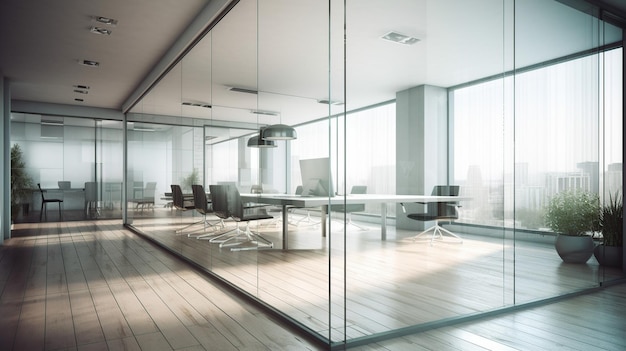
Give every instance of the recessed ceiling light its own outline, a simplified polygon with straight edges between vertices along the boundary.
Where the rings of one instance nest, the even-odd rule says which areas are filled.
[[[88,94],[88,91],[86,90],[75,89],[73,90],[75,93],[84,94]]]
[[[321,104],[336,105],[336,106],[343,105],[343,102],[339,101],[327,100],[324,99],[316,101]]]
[[[186,102],[182,102],[181,105],[186,106],[200,107],[207,108],[211,108],[213,107],[209,104],[200,102],[192,102],[184,101]]]
[[[268,111],[254,110],[249,111],[254,114],[262,115],[277,116],[280,114],[278,112]]]
[[[94,67],[99,67],[100,63],[96,61],[88,60],[79,60],[78,63],[85,66]]]
[[[61,126],[63,125],[63,121],[59,120],[48,120],[42,119],[40,123],[43,125]]]
[[[228,90],[230,91],[243,93],[254,94],[258,94],[258,91],[250,89],[234,87],[229,87]]]
[[[106,17],[101,16],[97,16],[93,18],[95,19],[94,20],[100,23],[108,25],[113,26],[117,25],[118,21],[114,19]]]
[[[407,45],[411,45],[416,43],[421,40],[416,38],[412,37],[393,31],[387,33],[383,36],[381,38],[385,40],[393,42]]]
[[[73,87],[79,89],[83,89],[87,90],[91,88],[90,87],[86,85],[73,85]]]
[[[105,35],[109,35],[113,32],[110,30],[105,28],[92,26],[90,29],[91,32],[95,34]]]
[[[74,100],[78,102],[82,102],[85,100],[81,98],[75,98]]]

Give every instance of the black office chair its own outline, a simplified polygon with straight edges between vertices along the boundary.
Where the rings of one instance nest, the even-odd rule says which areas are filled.
[[[355,212],[363,212],[365,209],[365,204],[342,204],[340,205],[330,205],[330,212],[335,212],[346,213],[348,216],[348,221],[347,225],[351,225],[359,229],[365,231],[370,229],[359,225],[353,222],[351,214]],[[350,194],[367,194],[367,186],[362,185],[352,186]]]
[[[195,209],[195,205],[193,200],[190,201],[185,199],[180,185],[175,184],[171,184],[170,186],[172,193],[172,207],[177,210],[183,212]],[[184,230],[198,224],[202,224],[204,220],[192,223],[182,228],[176,230],[176,232],[181,234]]]
[[[206,232],[206,227],[213,227],[214,230],[219,227],[223,227],[223,222],[221,219],[216,222],[211,222],[207,220],[207,215],[215,215],[213,208],[209,204],[204,187],[196,184],[197,185],[192,185],[192,189],[194,200],[194,207],[196,211],[203,215],[203,220],[198,223],[203,223],[203,233]],[[215,233],[210,233],[197,236],[198,239],[205,238],[212,235],[215,235]],[[192,233],[189,233],[188,236],[192,236]]]
[[[215,243],[219,243],[219,247],[228,247],[232,250],[252,250],[260,248],[273,248],[273,243],[260,235],[251,231],[249,225],[250,221],[269,219],[274,218],[266,212],[266,205],[254,204],[250,204],[244,205],[239,192],[235,186],[229,185],[210,185],[210,190],[212,198],[214,202],[214,210],[218,217],[223,218],[227,216],[237,222],[237,226],[234,230],[219,235],[211,239],[210,242]],[[246,227],[242,230],[239,226],[241,222],[246,222]]]
[[[44,191],[42,189],[40,185],[40,183],[37,184],[37,185],[40,191],[42,202],[40,213],[40,223],[45,210],[46,221],[47,219],[47,204],[50,203],[58,203],[59,215],[61,221],[63,220],[62,209],[62,207],[63,199],[58,199],[54,198],[50,199],[46,199],[44,195]]]
[[[444,240],[444,233],[455,238],[462,242],[462,240],[459,236],[440,226],[440,222],[450,222],[458,218],[458,202],[447,201],[445,202],[429,202],[425,203],[419,202],[421,204],[425,204],[427,212],[421,213],[412,213],[407,215],[408,218],[419,221],[435,221],[435,225],[425,230],[417,235],[413,238],[414,242],[418,238],[425,235],[432,230],[432,235],[430,239],[430,245],[436,240]],[[458,196],[460,187],[456,185],[438,185],[433,188],[431,195],[436,196]],[[405,204],[401,204],[403,210],[406,214]]]

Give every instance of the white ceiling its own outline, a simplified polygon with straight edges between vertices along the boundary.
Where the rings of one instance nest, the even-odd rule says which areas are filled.
[[[348,1],[345,86],[344,94],[343,1],[332,1],[330,24],[327,3],[316,0],[241,0],[235,7],[132,111],[161,115],[186,116],[238,122],[299,124],[308,120],[393,99],[397,91],[424,84],[447,87],[503,72],[515,66],[520,67],[584,50],[598,44],[597,23],[585,14],[556,2],[541,0],[517,0],[515,31],[512,24],[509,0],[394,0]],[[67,0],[47,1],[25,0],[2,0],[0,7],[0,72],[11,81],[12,99],[106,108],[119,110],[195,17],[208,4],[209,0],[111,0],[103,1]],[[109,36],[92,34],[89,30],[96,15],[119,20]],[[386,42],[379,37],[391,30],[414,36],[422,40],[412,47]],[[346,106],[334,106],[332,110],[316,100],[329,98],[346,102]],[[231,86],[259,90],[259,95],[236,93],[226,90]],[[100,68],[84,67],[76,62],[81,59],[100,61]],[[76,84],[91,86],[87,95],[73,93]],[[184,101],[210,104],[212,109],[180,105]],[[255,115],[250,110],[275,111],[279,116]],[[608,41],[621,35],[613,28],[606,31]],[[614,5],[626,12],[626,1],[615,1]],[[510,53],[515,32],[515,57]]]

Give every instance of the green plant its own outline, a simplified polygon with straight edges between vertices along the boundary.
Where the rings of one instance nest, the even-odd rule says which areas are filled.
[[[192,172],[186,177],[183,178],[181,182],[183,190],[184,189],[189,189],[193,188],[191,186],[195,184],[200,184],[199,173],[198,171],[195,167]]]
[[[11,148],[11,177],[10,181],[11,189],[11,205],[13,206],[22,203],[32,191],[33,186],[33,182],[29,175],[25,172],[25,164],[22,151],[18,144],[14,144]]]
[[[602,207],[600,215],[600,226],[603,236],[603,244],[606,246],[623,246],[623,202],[622,196],[617,192],[614,197],[609,195],[609,202]]]
[[[599,224],[600,208],[598,196],[584,191],[564,191],[556,194],[549,202],[545,211],[545,224],[555,232],[563,235],[580,236],[585,235],[590,231],[594,231],[599,229]]]

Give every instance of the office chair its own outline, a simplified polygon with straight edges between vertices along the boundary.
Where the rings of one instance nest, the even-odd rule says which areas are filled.
[[[195,205],[193,200],[190,201],[185,199],[180,185],[175,184],[171,184],[172,198],[172,207],[177,210],[184,212],[190,210],[195,210]],[[176,230],[176,233],[182,234],[182,231],[186,229],[195,225],[203,223],[204,220],[192,223],[182,228]]]
[[[257,233],[253,233],[248,226],[250,221],[269,219],[274,218],[266,212],[266,205],[244,205],[239,192],[236,187],[229,185],[210,185],[210,189],[211,195],[214,200],[215,212],[218,217],[222,218],[228,216],[238,223],[234,230],[218,235],[210,240],[211,243],[219,243],[219,248],[228,247],[232,250],[252,250],[260,248],[272,248],[274,244]],[[240,227],[240,222],[246,222],[246,227],[242,230]]]
[[[205,233],[207,226],[215,228],[224,226],[222,219],[216,222],[211,222],[207,220],[207,215],[215,214],[214,210],[209,204],[203,185],[192,184],[192,189],[194,200],[194,207],[196,211],[203,215],[203,220],[195,224],[203,223],[203,233]],[[215,235],[215,233],[210,233],[197,236],[198,239],[205,238],[212,235]],[[188,236],[189,237],[194,233],[189,233]]]
[[[314,221],[311,216],[311,211],[310,209],[306,209],[306,216],[301,218],[293,224],[300,227],[301,222],[305,222],[308,225],[316,225],[320,223],[320,221]],[[298,185],[295,191],[296,196],[297,195],[302,195],[303,191],[303,187],[302,185]],[[294,211],[292,210],[299,208],[297,207],[293,207],[289,210]]]
[[[344,204],[340,205],[330,205],[330,212],[335,212],[346,213],[348,216],[348,221],[347,225],[351,225],[359,229],[364,231],[369,230],[368,228],[361,226],[357,224],[352,221],[351,214],[355,212],[361,212],[365,210],[365,204]],[[362,185],[352,186],[350,194],[367,194],[367,186]]]
[[[40,213],[40,223],[45,210],[45,215],[47,220],[47,204],[50,203],[56,203],[58,204],[60,220],[63,221],[62,208],[63,199],[58,199],[54,198],[50,199],[46,199],[44,195],[44,191],[42,189],[39,182],[38,184],[37,184],[37,185],[40,191],[42,202]]]
[[[85,182],[84,186],[84,190],[85,200],[84,206],[85,216],[93,218],[95,213],[96,218],[100,216],[100,211],[98,206],[98,202],[97,183],[95,182]]]
[[[141,198],[130,200],[135,203],[137,209],[141,207],[141,210],[145,209],[146,207],[154,209],[155,199],[156,186],[156,182],[148,182],[143,190]]]
[[[426,205],[427,211],[424,213],[412,213],[407,215],[408,218],[419,221],[435,221],[435,225],[425,230],[417,235],[413,238],[414,242],[418,238],[425,235],[432,230],[432,235],[430,239],[430,245],[436,240],[443,240],[445,234],[458,239],[462,242],[462,240],[459,236],[440,226],[440,222],[445,221],[450,222],[455,219],[458,219],[458,202],[429,202],[427,203],[417,202]],[[455,185],[438,185],[433,188],[431,195],[436,196],[459,196],[459,186]],[[407,213],[403,203],[401,204],[404,213]]]

